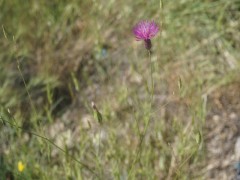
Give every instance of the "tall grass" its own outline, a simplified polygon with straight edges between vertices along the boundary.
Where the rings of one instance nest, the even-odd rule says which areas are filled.
[[[11,1],[1,0],[0,20],[2,29],[0,36],[0,104],[1,108],[0,143],[0,178],[13,176],[17,179],[204,179],[205,175],[204,167],[207,163],[205,145],[205,123],[208,110],[208,96],[220,87],[239,80],[239,35],[240,3],[234,0],[230,1],[221,0],[213,1],[190,0],[180,1],[131,1],[127,2],[114,0],[88,1],[28,1],[24,3],[15,0]],[[131,31],[133,25],[141,19],[153,19],[161,25],[161,35],[153,40],[153,53],[149,62],[147,53],[143,49],[142,44],[135,41]],[[19,161],[23,162],[25,168],[21,173],[17,167]],[[95,103],[97,109],[91,107],[91,102]],[[152,79],[154,83],[148,91]]]

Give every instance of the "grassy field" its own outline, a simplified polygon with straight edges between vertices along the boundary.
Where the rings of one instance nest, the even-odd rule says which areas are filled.
[[[0,179],[47,179],[164,179],[230,179],[235,176],[234,165],[238,160],[237,154],[238,150],[234,151],[235,143],[239,135],[240,117],[240,0],[183,0],[173,1],[159,0],[139,1],[108,0],[72,0],[68,1],[52,0],[32,1],[0,0],[0,20],[1,26],[0,39]],[[132,32],[134,25],[142,19],[154,20],[161,28],[160,34],[151,41],[153,45],[151,63],[142,42],[136,41]],[[151,76],[154,83],[154,91],[151,92]]]

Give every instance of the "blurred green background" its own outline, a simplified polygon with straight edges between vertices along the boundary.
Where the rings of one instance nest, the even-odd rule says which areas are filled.
[[[0,21],[1,25],[0,38],[0,119],[0,179],[71,179],[230,179],[235,177],[234,165],[238,160],[238,150],[234,150],[239,135],[240,119],[240,4],[240,0],[193,0],[163,1],[153,0],[146,1],[100,0],[64,0],[38,1],[0,0]],[[147,19],[153,20],[160,26],[161,32],[152,41],[153,45],[152,54],[154,89],[153,101],[149,98],[150,64],[143,42],[137,42],[131,30],[138,21]],[[96,111],[90,106],[93,101],[103,119],[101,125],[97,120]],[[144,132],[145,136],[141,143]]]

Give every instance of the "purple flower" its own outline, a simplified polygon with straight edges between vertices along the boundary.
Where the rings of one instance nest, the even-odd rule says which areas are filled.
[[[158,33],[159,29],[158,25],[153,21],[141,21],[133,28],[133,32],[135,36],[137,41],[142,40],[144,40],[146,49],[149,50],[150,50],[152,45],[151,46],[151,41],[150,39],[154,37]]]

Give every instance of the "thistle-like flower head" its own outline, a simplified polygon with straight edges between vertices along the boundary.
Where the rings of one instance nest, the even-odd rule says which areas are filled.
[[[158,25],[153,21],[141,21],[133,28],[133,32],[136,38],[136,40],[147,40],[153,38],[158,33],[159,29]]]
[[[133,29],[133,32],[135,36],[137,41],[144,40],[146,49],[149,50],[150,50],[152,46],[151,42],[151,38],[153,38],[157,34],[159,30],[159,26],[153,21],[140,21],[138,24],[137,23]]]

